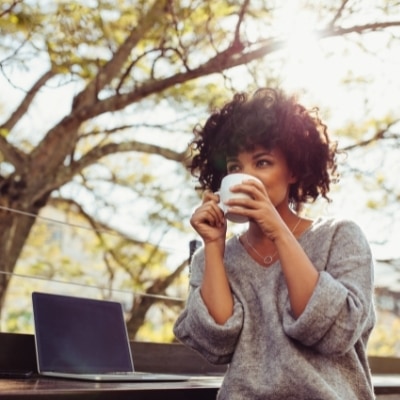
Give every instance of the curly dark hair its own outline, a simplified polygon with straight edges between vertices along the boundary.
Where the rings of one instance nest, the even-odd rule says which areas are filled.
[[[329,201],[327,194],[332,180],[337,178],[336,165],[337,144],[329,139],[326,125],[319,119],[317,107],[308,112],[305,107],[299,104],[294,96],[289,96],[279,89],[263,88],[258,90],[251,96],[245,93],[238,93],[222,109],[214,111],[203,126],[197,125],[194,129],[195,139],[189,144],[194,154],[188,167],[193,176],[198,178],[202,190],[208,189],[215,191],[219,189],[221,179],[227,174],[226,163],[227,156],[234,156],[243,151],[251,151],[258,145],[270,150],[278,147],[283,153],[289,168],[297,179],[291,186],[289,192],[289,201],[299,210],[301,203],[312,202],[320,195]]]

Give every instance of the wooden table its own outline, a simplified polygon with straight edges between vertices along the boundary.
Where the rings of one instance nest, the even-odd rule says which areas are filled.
[[[386,397],[393,399],[400,399],[400,374],[375,374],[372,376],[372,380],[374,387],[375,394],[376,394],[378,399],[382,398],[382,399],[386,398],[384,396],[380,397],[380,395],[398,395],[395,397]]]
[[[222,366],[214,366],[208,363],[196,353],[178,344],[162,344],[131,342],[132,351],[135,356],[135,365],[138,371],[183,374],[191,376],[187,381],[180,382],[112,383],[100,383],[59,379],[40,378],[36,376],[26,379],[0,379],[0,399],[10,399],[14,400],[23,399],[83,399],[110,400],[137,399],[141,400],[158,399],[165,399],[167,394],[175,400],[215,399],[216,395],[221,383],[226,367]],[[0,333],[0,371],[23,370],[36,371],[36,359],[33,335]],[[373,383],[378,400],[400,400],[400,358],[370,357],[370,363],[373,376]]]
[[[4,398],[16,400],[21,399],[25,400],[30,399],[76,399],[117,400],[134,399],[147,400],[171,398],[175,400],[206,400],[211,399],[215,400],[218,389],[221,383],[222,377],[203,377],[193,378],[193,377],[186,381],[176,382],[131,382],[116,383],[114,382],[92,382],[78,381],[63,379],[36,378],[22,379],[0,379],[0,399]]]
[[[148,400],[170,398],[177,400],[214,400],[223,377],[206,376],[190,377],[187,381],[177,382],[150,382],[142,383],[136,382],[132,383],[126,382],[122,383],[90,382],[61,379],[40,378],[18,379],[0,379],[0,397],[14,400],[41,399],[75,399],[118,400],[133,399]],[[400,399],[400,375],[388,375],[373,375],[373,382],[377,399]]]

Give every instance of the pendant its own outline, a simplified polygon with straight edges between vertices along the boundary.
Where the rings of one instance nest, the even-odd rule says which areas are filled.
[[[265,256],[263,260],[265,264],[269,265],[270,264],[272,263],[273,259],[273,257],[269,255],[267,256]]]

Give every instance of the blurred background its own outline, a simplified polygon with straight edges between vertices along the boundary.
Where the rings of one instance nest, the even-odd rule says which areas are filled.
[[[204,122],[210,112],[239,91],[252,91],[261,86],[278,86],[297,95],[308,108],[318,107],[321,117],[345,153],[339,161],[340,181],[331,187],[332,202],[318,201],[304,210],[308,216],[335,215],[354,219],[362,228],[370,241],[376,263],[375,280],[378,323],[370,342],[369,354],[400,356],[400,78],[400,4],[393,0],[334,1],[314,0],[271,1],[129,0],[2,0],[0,10],[0,331],[32,334],[31,291],[43,291],[122,301],[131,339],[158,342],[173,342],[172,326],[187,297],[189,243],[198,239],[189,225],[189,217],[200,199],[195,180],[184,168],[190,156],[187,151],[194,125]],[[236,234],[247,227],[231,224],[228,234]]]

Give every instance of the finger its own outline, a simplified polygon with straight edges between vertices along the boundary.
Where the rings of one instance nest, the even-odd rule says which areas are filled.
[[[260,200],[266,198],[268,198],[268,194],[264,186],[260,184],[260,183],[253,180],[248,180],[241,184],[232,186],[230,190],[235,193],[242,193],[246,194],[251,198],[256,200]]]
[[[209,201],[213,201],[217,203],[219,202],[219,195],[215,193],[214,194],[211,190],[207,190],[203,192],[202,200],[203,204]]]
[[[217,204],[214,202],[209,201],[197,209],[193,215],[192,219],[195,224],[206,224],[212,226],[219,226],[219,227],[223,226],[225,222],[224,215],[223,211],[219,208]]]
[[[263,196],[258,199],[248,198],[235,198],[231,199],[225,203],[226,207],[227,207],[226,212],[232,213],[244,216],[254,220],[257,214],[264,215],[268,215],[271,208],[271,204],[268,197]]]

